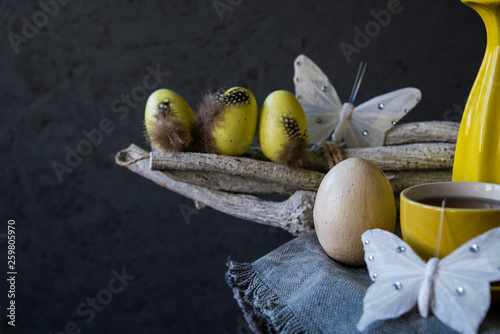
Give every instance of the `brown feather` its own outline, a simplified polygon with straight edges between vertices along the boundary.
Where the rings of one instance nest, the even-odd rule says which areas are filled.
[[[175,153],[185,151],[188,149],[193,140],[192,134],[185,130],[181,122],[172,118],[169,114],[163,113],[158,113],[156,116],[156,120],[149,134],[146,133],[146,137],[151,144],[151,146],[161,151]]]
[[[277,162],[286,166],[291,167],[297,167],[301,165],[303,157],[307,147],[307,140],[304,140],[304,137],[298,137],[298,136],[291,139],[285,146],[280,154],[278,155]]]
[[[201,152],[210,153],[218,153],[214,146],[213,131],[215,127],[217,118],[219,117],[222,112],[224,106],[220,99],[220,93],[217,92],[213,93],[206,93],[198,107],[198,110],[196,126],[196,134],[195,136]]]

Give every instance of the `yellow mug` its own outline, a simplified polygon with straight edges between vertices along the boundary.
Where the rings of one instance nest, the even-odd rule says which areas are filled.
[[[424,261],[438,254],[438,258],[444,257],[469,240],[493,228],[500,226],[500,185],[490,183],[468,182],[439,182],[418,185],[405,189],[400,195],[400,215],[401,229],[403,238]],[[441,238],[439,244],[439,252],[436,252],[441,218],[444,220],[441,229]],[[446,198],[444,214],[442,208],[442,201]]]

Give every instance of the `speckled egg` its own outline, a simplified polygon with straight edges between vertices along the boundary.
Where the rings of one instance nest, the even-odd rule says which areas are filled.
[[[257,102],[254,96],[248,89],[241,87],[234,87],[227,90],[220,95],[220,99],[223,105],[223,109],[218,119],[213,131],[213,144],[218,153],[226,155],[241,155],[249,148],[255,135],[257,126],[258,114]]]
[[[297,99],[294,94],[284,90],[279,90],[273,92],[266,98],[261,111],[259,130],[259,140],[262,151],[266,157],[273,161],[279,162],[286,165],[293,164],[304,152],[307,147],[308,136],[306,116],[300,103]]]

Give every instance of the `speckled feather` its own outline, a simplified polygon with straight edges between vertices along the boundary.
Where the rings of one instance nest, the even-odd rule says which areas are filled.
[[[307,147],[307,131],[303,134],[302,134],[298,123],[294,117],[290,114],[286,114],[281,116],[281,121],[282,129],[285,133],[289,140],[279,155],[277,161],[281,164],[292,167],[298,166],[301,162],[305,151]]]

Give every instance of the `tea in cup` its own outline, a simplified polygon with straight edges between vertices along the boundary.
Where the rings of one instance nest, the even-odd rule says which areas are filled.
[[[408,243],[417,254],[425,260],[434,257],[442,258],[450,253],[467,241],[489,230],[500,226],[500,185],[490,183],[468,182],[439,182],[419,185],[405,189],[400,196],[400,217],[403,240]],[[441,231],[441,239],[437,240]],[[439,244],[439,250],[435,249]],[[442,223],[440,232],[441,217]]]

